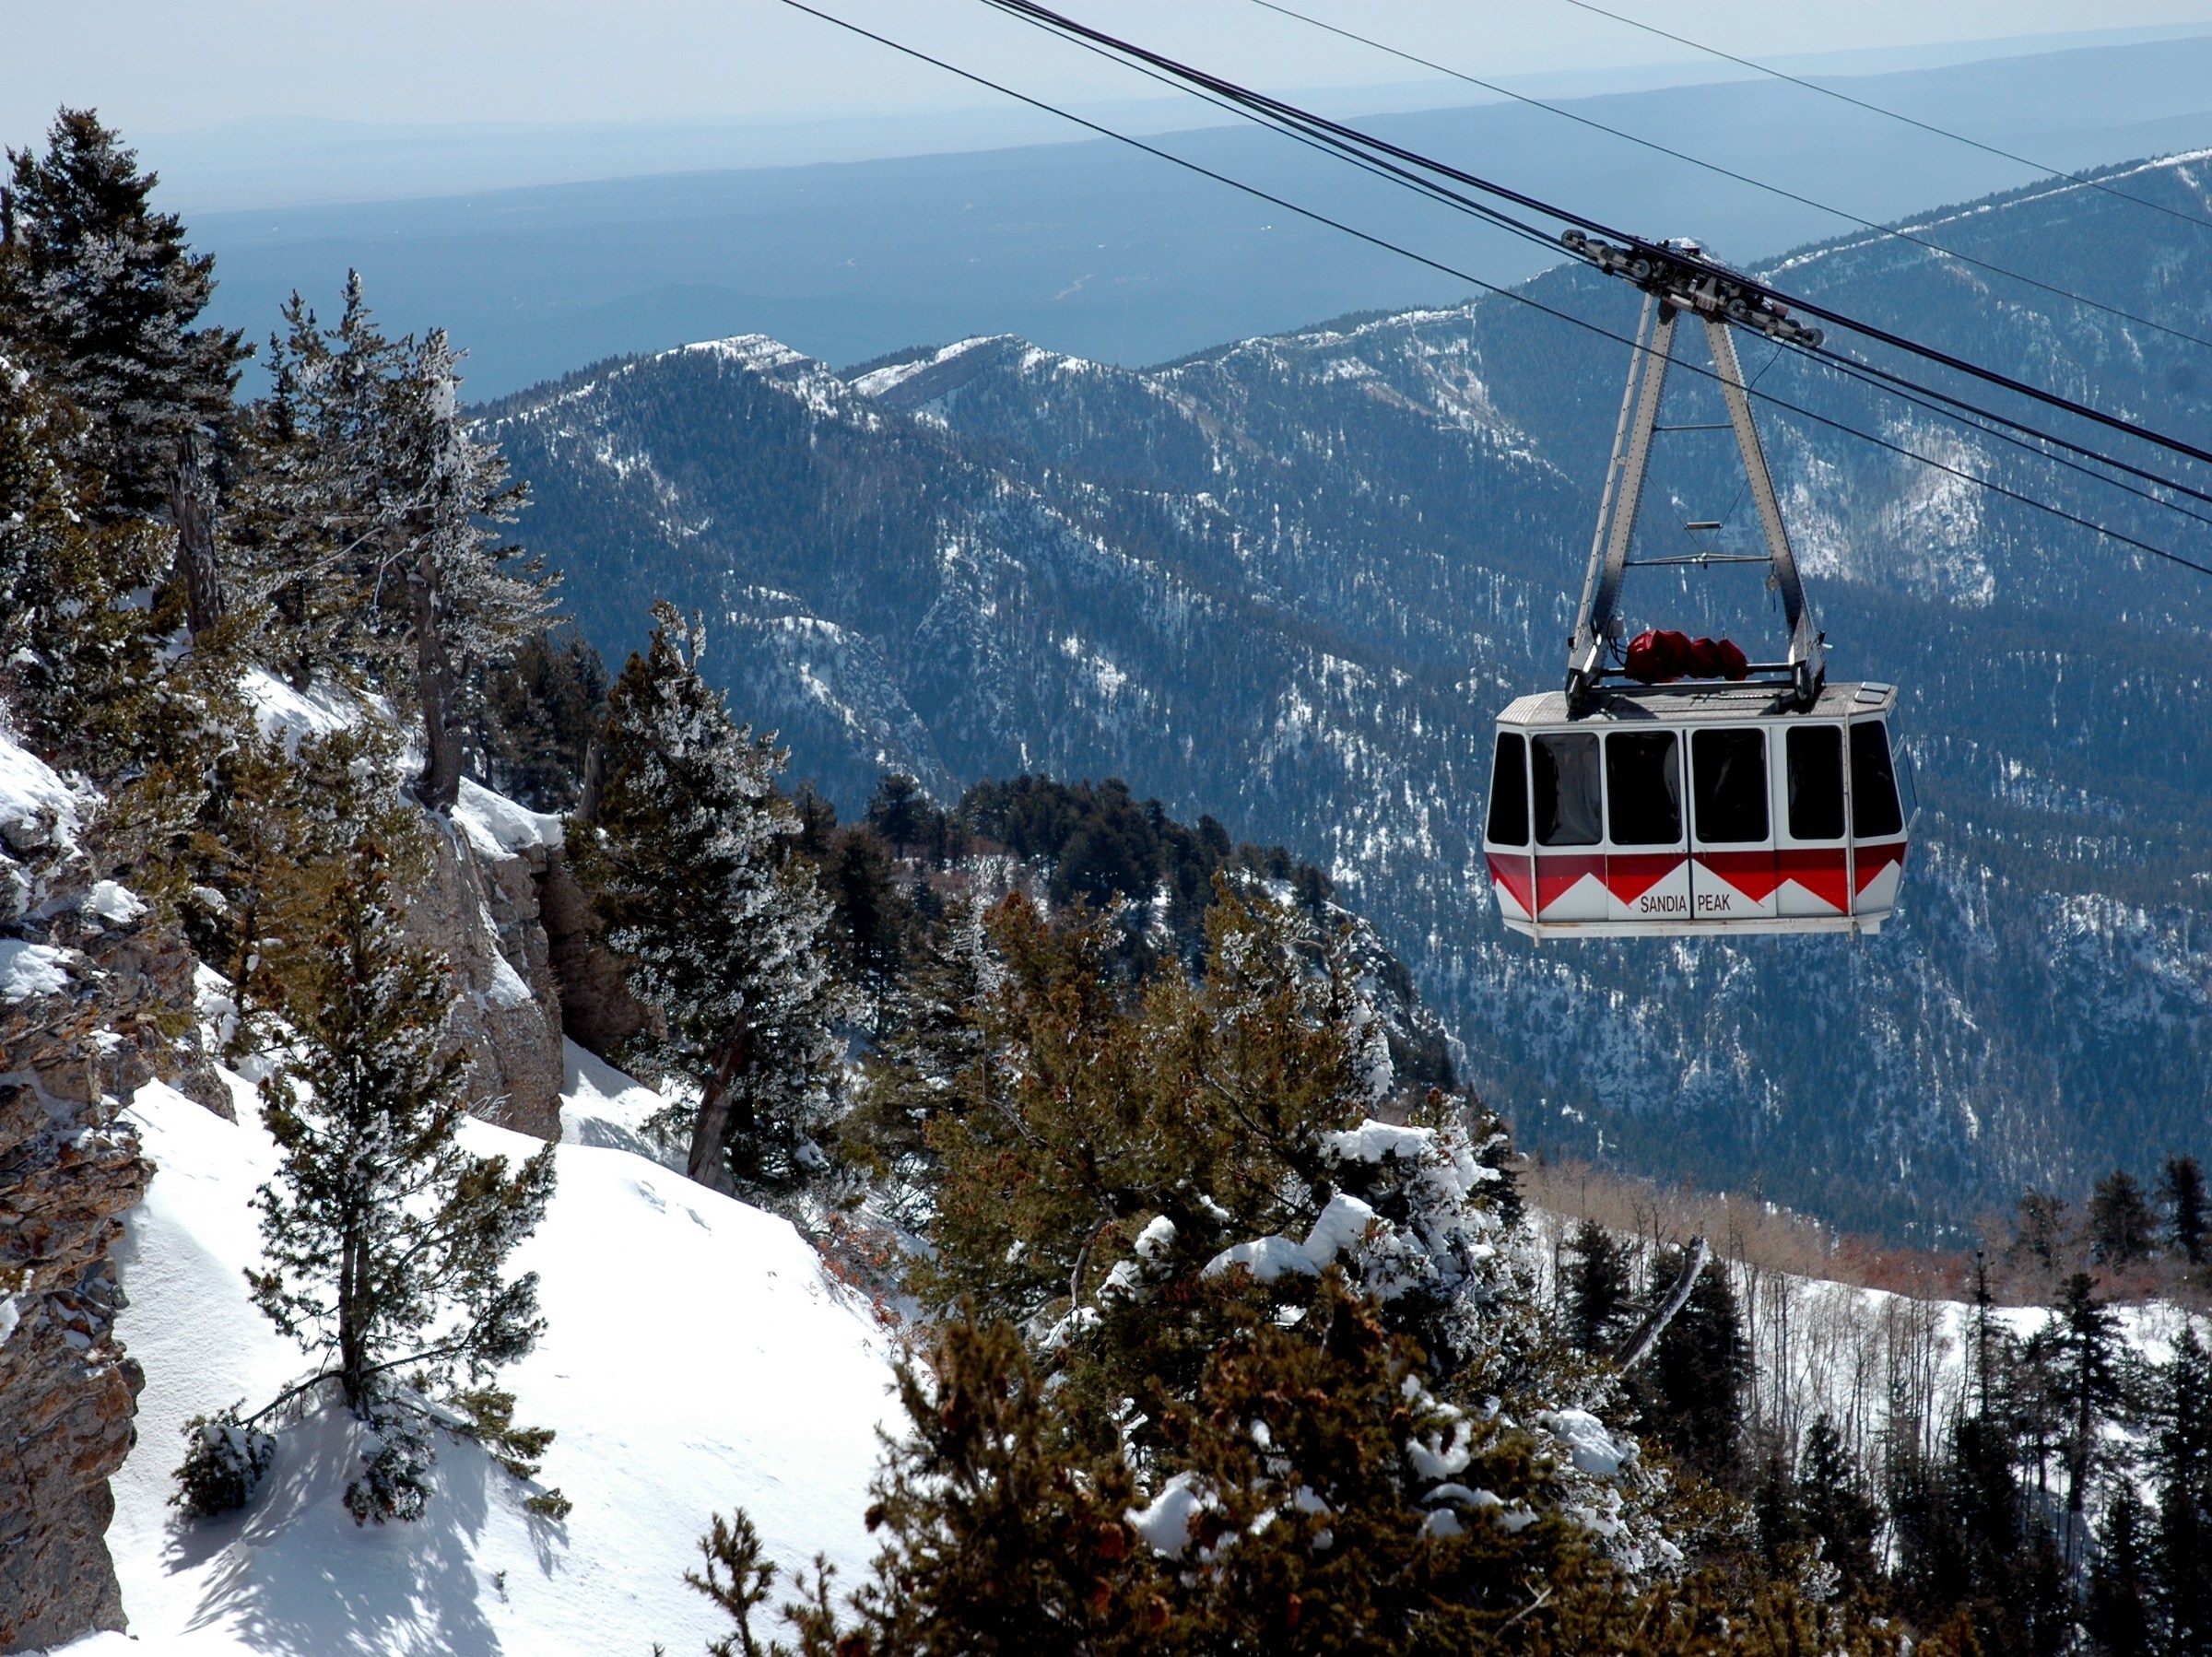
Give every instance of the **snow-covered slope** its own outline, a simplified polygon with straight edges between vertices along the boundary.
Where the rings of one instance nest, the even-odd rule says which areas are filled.
[[[119,1253],[130,1305],[120,1331],[147,1374],[136,1449],[114,1483],[118,1511],[110,1534],[132,1631],[78,1641],[71,1652],[547,1654],[695,1651],[722,1628],[711,1606],[681,1581],[712,1511],[746,1507],[787,1569],[824,1553],[851,1579],[870,1553],[860,1518],[888,1400],[888,1343],[862,1303],[839,1287],[788,1223],[700,1188],[629,1151],[580,1143],[559,1147],[558,1191],[542,1228],[515,1258],[538,1273],[549,1329],[534,1355],[508,1373],[522,1421],[558,1430],[541,1476],[576,1504],[559,1525],[524,1512],[525,1488],[465,1443],[441,1447],[437,1496],[422,1522],[357,1529],[338,1498],[358,1467],[349,1420],[332,1412],[286,1430],[274,1472],[249,1510],[217,1522],[185,1522],[167,1505],[184,1419],[244,1398],[254,1408],[304,1372],[301,1357],[249,1304],[241,1273],[260,1252],[251,1195],[276,1163],[242,1087],[236,1126],[159,1084],[141,1090],[130,1113],[159,1170]],[[571,1055],[570,1122],[658,1102],[625,1076]],[[534,1141],[472,1121],[464,1137],[471,1151],[528,1155]]]

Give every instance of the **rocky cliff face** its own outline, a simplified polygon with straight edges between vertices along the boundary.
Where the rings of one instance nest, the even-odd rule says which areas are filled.
[[[481,817],[464,812],[449,828],[433,818],[430,877],[410,905],[409,930],[449,959],[460,992],[450,1017],[451,1032],[469,1056],[468,1087],[474,1115],[547,1140],[559,1138],[559,1092],[562,1076],[560,1005],[536,887],[549,853],[547,846],[527,839],[510,845],[485,830]]]
[[[460,993],[452,1016],[453,1034],[471,1058],[468,1080],[473,1112],[495,1123],[547,1139],[559,1139],[563,1034],[603,1054],[645,1025],[646,1010],[626,991],[620,968],[598,943],[600,925],[562,858],[562,824],[466,781],[450,828],[432,832],[432,875],[410,911],[410,926],[419,940],[442,952],[453,964]]]
[[[0,737],[0,1651],[29,1650],[124,1624],[124,1608],[103,1536],[113,1510],[106,1481],[129,1451],[141,1372],[112,1335],[114,1314],[124,1302],[112,1255],[123,1212],[137,1203],[152,1171],[120,1109],[136,1087],[158,1075],[211,1100],[218,1090],[200,1048],[193,1012],[194,959],[174,929],[156,923],[135,894],[97,876],[97,799],[69,787],[36,759]]]

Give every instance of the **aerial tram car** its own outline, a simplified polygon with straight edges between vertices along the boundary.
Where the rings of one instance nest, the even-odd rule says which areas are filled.
[[[1753,418],[1730,327],[1814,346],[1821,337],[1765,296],[1728,283],[1690,242],[1620,249],[1570,231],[1569,249],[1645,289],[1645,300],[1562,689],[1519,698],[1500,712],[1483,851],[1503,924],[1531,937],[1877,932],[1894,911],[1912,820],[1912,777],[1890,743],[1898,691],[1890,684],[1827,682],[1823,638],[1813,621]],[[1679,323],[1687,311],[1700,320],[1765,538],[1765,552],[1631,558],[1631,541]],[[1790,633],[1783,660],[1753,664],[1733,644],[1652,630],[1624,645],[1620,592],[1630,567],[1766,563]]]

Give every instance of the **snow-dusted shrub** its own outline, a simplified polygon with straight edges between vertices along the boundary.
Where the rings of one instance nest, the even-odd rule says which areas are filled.
[[[182,1428],[188,1446],[184,1460],[173,1474],[178,1487],[171,1501],[194,1518],[213,1518],[246,1506],[254,1497],[275,1457],[275,1437],[241,1419],[237,1404],[213,1416],[194,1416]]]

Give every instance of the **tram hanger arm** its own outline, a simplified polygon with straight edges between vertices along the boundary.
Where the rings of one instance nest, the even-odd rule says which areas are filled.
[[[1698,310],[1767,546],[1765,558],[1713,553],[1653,559],[1631,559],[1629,555],[1659,418],[1665,378],[1676,349],[1677,318],[1688,304],[1650,284],[1628,377],[1576,625],[1571,639],[1565,691],[1570,708],[1578,711],[1605,675],[1606,650],[1623,631],[1618,603],[1624,575],[1632,565],[1712,565],[1740,562],[1769,562],[1790,631],[1789,656],[1798,700],[1808,704],[1824,676],[1824,642],[1811,617],[1757,429],[1731,332],[1731,316],[1743,310],[1746,325],[1784,339],[1801,332],[1777,307],[1754,311],[1739,295],[1722,295],[1709,284]]]

